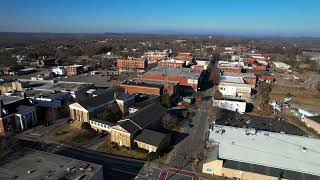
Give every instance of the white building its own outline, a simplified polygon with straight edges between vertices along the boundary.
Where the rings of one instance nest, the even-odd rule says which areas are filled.
[[[222,94],[224,96],[229,96],[241,98],[241,97],[248,98],[251,96],[251,86],[247,84],[235,84],[225,83],[221,83],[218,85],[218,89]]]
[[[291,67],[291,66],[285,63],[281,62],[275,62],[273,63],[276,68],[284,70],[292,68]]]
[[[233,176],[242,179],[255,179],[251,173],[268,175],[268,177],[259,179],[278,179],[280,173],[282,172],[283,179],[319,179],[320,175],[320,162],[318,161],[320,158],[320,139],[279,133],[263,131],[259,131],[252,129],[248,129],[236,127],[232,127],[219,125],[214,125],[213,130],[209,129],[209,140],[219,144],[218,151],[214,156],[216,157],[208,157],[213,160],[210,162],[220,161],[220,167],[211,163],[204,164],[203,172],[208,174],[223,175],[227,177]],[[252,167],[244,170],[236,166],[232,167],[234,174],[230,173],[230,167],[225,167],[227,161],[231,161],[235,164],[245,163],[246,165]],[[271,169],[273,171],[278,170],[278,172],[274,174],[270,174]],[[270,178],[270,176],[276,177],[274,178]],[[236,176],[233,175],[237,172]]]
[[[213,106],[214,106],[224,109],[233,111],[241,113],[245,113],[246,111],[246,102],[237,101],[227,100],[215,100],[214,98],[213,102]]]
[[[57,75],[66,75],[67,73],[67,71],[65,67],[63,66],[59,66],[52,68],[52,72],[56,74]]]

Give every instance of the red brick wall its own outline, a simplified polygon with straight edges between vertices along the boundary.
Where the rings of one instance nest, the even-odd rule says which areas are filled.
[[[192,84],[188,84],[188,79],[184,77],[167,77],[167,81],[170,81],[179,82],[179,85],[186,86],[190,86],[194,89],[197,89],[197,84],[191,85]],[[140,78],[140,79],[145,80],[164,81],[165,79],[165,77],[161,75],[142,75]]]
[[[155,87],[142,86],[138,86],[132,85],[123,84],[119,86],[123,88],[127,91],[127,93],[131,94],[138,93],[150,94],[159,95],[161,94],[161,88]]]
[[[254,66],[254,68],[253,66],[254,70],[259,70],[266,71],[267,69],[267,67],[265,66]]]
[[[167,66],[165,67],[169,67],[182,68],[183,64],[182,63],[170,62],[161,62],[160,61],[159,66],[163,67]]]
[[[144,60],[128,60],[118,59],[117,62],[117,68],[120,70],[126,70],[139,69],[143,69],[144,69],[144,71],[147,66],[147,62]]]
[[[224,72],[235,73],[241,73],[241,68],[220,68],[220,70]]]
[[[204,70],[204,66],[194,66],[193,69],[195,71],[200,71],[200,72]]]
[[[254,90],[256,86],[256,80],[257,82],[256,78],[243,78],[246,84],[249,84]]]

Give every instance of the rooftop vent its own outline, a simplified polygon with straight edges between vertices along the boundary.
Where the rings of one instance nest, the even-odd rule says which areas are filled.
[[[307,152],[307,148],[306,147],[302,147],[302,151],[305,152]]]

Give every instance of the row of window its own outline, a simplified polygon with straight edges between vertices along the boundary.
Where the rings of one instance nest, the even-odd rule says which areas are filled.
[[[98,122],[92,121],[90,119],[90,124],[95,125],[100,127],[109,129],[111,127],[109,126]]]

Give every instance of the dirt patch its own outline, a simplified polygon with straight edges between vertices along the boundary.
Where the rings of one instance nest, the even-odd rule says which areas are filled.
[[[50,141],[61,143],[70,144],[78,144],[76,145],[88,144],[95,136],[96,138],[96,134],[87,130],[79,129],[69,125],[70,124],[64,124],[64,125],[57,127],[56,128],[51,130],[46,136],[46,140],[47,139]]]
[[[291,104],[303,108],[307,108],[318,113],[320,113],[320,94],[318,91],[311,89],[307,89],[303,87],[297,86],[289,86],[277,84],[273,84],[271,93],[270,94],[270,99],[278,101],[283,100],[289,95],[293,98],[292,99]]]

